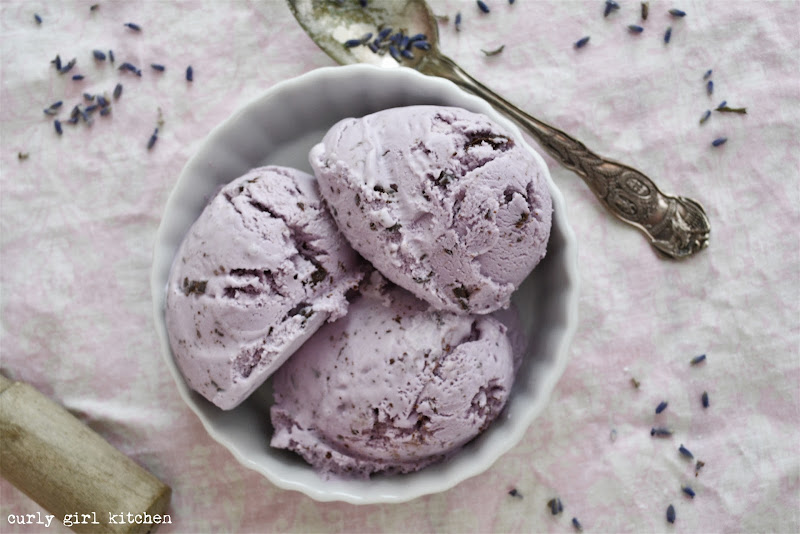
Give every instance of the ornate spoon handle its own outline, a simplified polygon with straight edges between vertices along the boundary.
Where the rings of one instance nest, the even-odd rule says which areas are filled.
[[[420,72],[445,78],[481,97],[526,129],[551,156],[583,178],[604,205],[619,219],[640,229],[647,237],[655,248],[673,258],[681,258],[691,255],[707,246],[710,229],[710,225],[702,205],[688,198],[666,195],[644,174],[630,167],[596,155],[571,136],[529,115],[502,98],[473,78],[445,55],[429,53],[416,67]]]

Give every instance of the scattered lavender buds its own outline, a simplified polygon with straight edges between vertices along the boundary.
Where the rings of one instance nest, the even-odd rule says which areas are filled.
[[[58,119],[54,119],[54,128],[56,132],[58,135],[62,135],[63,131],[61,123]]]
[[[188,66],[186,70],[186,80],[190,82],[194,81],[193,80],[193,70],[192,66]]]
[[[34,18],[37,24],[41,25],[42,23],[42,19],[40,15],[36,14],[34,14]]]
[[[123,24],[130,29],[136,32],[140,32],[141,31],[141,27],[138,25],[134,23],[130,22]]]
[[[719,109],[725,107],[727,105],[727,101],[722,101],[717,107],[716,109]]]
[[[499,55],[504,49],[505,45],[501,45],[501,46],[493,50],[485,50],[481,49],[482,52],[487,56],[492,56]]]
[[[631,379],[631,383],[637,390],[640,386],[640,383],[636,378],[632,377]]]
[[[700,471],[703,467],[706,464],[702,461],[698,460],[695,465],[695,476],[697,477]]]
[[[685,457],[690,459],[694,459],[694,457],[692,453],[682,444],[681,444],[678,449],[681,455]]]
[[[708,80],[707,84],[706,85],[707,93],[709,96],[713,94],[714,86],[713,80]]]
[[[512,488],[508,493],[510,496],[515,497],[522,499],[523,497],[521,493],[515,488]]]
[[[109,50],[108,53],[109,62],[114,63],[115,60],[114,55],[112,50]]]
[[[627,26],[628,30],[633,33],[642,33],[645,29],[641,26],[633,24]]]
[[[674,17],[681,18],[686,16],[686,12],[682,11],[683,10],[673,8],[669,10],[669,14]]]
[[[54,66],[57,71],[60,71],[62,67],[60,56],[61,55],[57,55],[51,62]]]
[[[90,11],[94,11],[98,9],[99,8],[99,4],[94,4],[90,6]]]
[[[658,404],[658,405],[655,410],[655,413],[658,414],[662,413],[667,407],[668,406],[668,402],[667,401],[663,401]]]
[[[649,12],[649,2],[641,2],[641,16],[642,20],[647,20]]]
[[[672,31],[672,27],[668,27],[665,32],[664,37],[664,42],[665,44],[669,44],[671,37]]]
[[[152,149],[156,142],[158,138],[159,127],[156,127],[153,133],[149,139],[147,144],[147,148],[148,150]]]
[[[563,507],[562,503],[558,497],[556,497],[548,501],[547,505],[550,510],[552,515],[558,515],[563,511]]]
[[[84,79],[84,75],[81,74],[77,74],[72,76],[72,80],[79,81]]]
[[[672,430],[664,427],[652,427],[651,430],[651,436],[656,437],[669,437],[673,434]]]
[[[362,45],[363,43],[361,39],[350,39],[345,42],[344,45],[347,48],[351,48]]]
[[[129,71],[138,75],[139,76],[141,76],[141,70],[139,69],[134,65],[128,62],[123,62],[118,68],[118,70],[123,71]]]
[[[105,61],[106,59],[106,54],[103,52],[99,50],[93,50],[93,54],[94,58],[101,61]]]
[[[620,9],[620,6],[616,1],[612,0],[606,0],[605,5],[604,13],[604,17],[605,17],[609,16],[612,12]]]
[[[703,77],[704,80],[706,80],[710,78],[712,74],[713,70],[712,69],[708,69],[710,70],[707,70]]]
[[[720,137],[712,141],[712,143],[711,143],[713,147],[718,147],[726,143],[728,139],[724,137]]]
[[[709,407],[709,398],[708,394],[705,390],[702,394],[701,399],[702,405],[705,409]]]
[[[118,83],[117,83],[114,89],[113,93],[113,97],[116,99],[120,98],[122,94],[123,90],[123,88],[122,84]]]
[[[456,31],[460,31],[462,18],[461,12],[458,12],[455,17],[455,27]]]
[[[155,71],[163,72],[165,71],[165,67],[163,65],[154,63],[150,65],[152,69],[157,70]]]
[[[582,532],[583,528],[581,524],[577,518],[573,517],[571,521],[574,528],[577,532]]]
[[[485,13],[489,13],[490,9],[486,3],[482,0],[476,0],[477,5],[481,12]]]
[[[106,116],[110,114],[111,110],[111,108],[109,107],[103,107],[99,112],[101,116]]]
[[[585,46],[589,42],[590,38],[590,36],[585,36],[574,43],[575,48],[579,49]]]
[[[706,359],[706,354],[702,354],[695,357],[690,361],[690,365],[697,365],[705,361]]]
[[[26,153],[20,152],[18,152],[18,160],[24,160],[28,159],[29,155],[29,153],[25,152]]]
[[[675,510],[673,505],[669,505],[666,512],[666,518],[669,523],[674,523],[676,518],[676,515]]]
[[[682,491],[688,496],[693,499],[696,495],[694,491],[691,487],[687,486],[683,486],[685,487],[682,487]]]

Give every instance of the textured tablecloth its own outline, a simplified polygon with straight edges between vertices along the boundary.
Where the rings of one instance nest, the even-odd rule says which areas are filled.
[[[709,249],[683,262],[661,259],[638,232],[609,216],[581,180],[548,158],[554,180],[564,193],[579,246],[580,324],[571,347],[571,360],[548,408],[517,445],[486,472],[445,492],[402,504],[358,506],[316,502],[299,493],[281,490],[241,464],[206,434],[196,416],[183,404],[161,358],[153,322],[149,278],[155,234],[168,196],[184,164],[215,125],[275,83],[333,63],[300,29],[283,1],[102,1],[93,1],[3,0],[0,4],[1,63],[0,242],[2,317],[2,372],[35,385],[173,488],[171,520],[160,532],[570,532],[576,516],[588,532],[797,532],[800,528],[800,176],[800,128],[800,4],[792,2],[649,0],[650,17],[641,23],[639,2],[620,1],[621,9],[604,19],[604,2],[485,0],[492,12],[483,15],[473,1],[432,1],[434,12],[451,18],[440,26],[442,49],[466,70],[522,108],[571,133],[598,152],[641,169],[666,190],[700,200],[713,225]],[[85,92],[110,92],[118,81],[125,89],[109,117],[96,116],[92,127],[66,125],[60,138],[42,108],[63,99],[62,120]],[[8,483],[1,480],[0,532],[37,532],[42,527],[9,525],[7,516],[42,510]],[[128,60],[143,70],[141,78],[92,58],[92,49],[114,50],[117,66]],[[722,101],[747,108],[747,115],[715,113],[701,126],[699,118]],[[700,473],[676,451],[681,442],[706,464]],[[676,429],[673,439],[652,439],[649,429],[660,422]],[[49,61],[78,59],[71,73],[58,75]],[[552,516],[545,503],[556,495],[564,502],[564,514]],[[164,121],[154,148],[145,146],[160,118]],[[667,524],[664,511],[671,502],[678,513],[674,525]],[[715,90],[709,97],[703,75],[711,68]],[[698,493],[693,501],[680,493],[686,482]],[[504,52],[490,58],[480,52],[505,44]],[[588,34],[592,40],[578,51],[572,43]],[[707,353],[705,364],[689,366],[691,357]],[[673,19],[666,11],[676,6],[688,13]],[[183,72],[192,64],[195,81],[187,84]],[[459,33],[452,23],[458,10],[464,19]],[[662,399],[670,403],[658,417],[653,410]],[[699,403],[703,390],[711,397],[708,410]],[[645,28],[640,35],[626,30],[633,22]],[[672,25],[671,43],[664,45],[662,35]],[[163,74],[150,69],[149,63],[165,64]],[[123,25],[128,21],[141,25],[139,34]],[[728,137],[726,145],[711,147],[717,137]]]

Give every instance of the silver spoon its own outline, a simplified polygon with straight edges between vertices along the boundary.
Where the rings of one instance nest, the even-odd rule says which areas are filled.
[[[550,155],[583,178],[599,199],[617,218],[641,230],[656,249],[673,258],[687,257],[707,246],[710,229],[710,224],[702,206],[692,199],[668,195],[662,192],[651,179],[632,167],[598,156],[567,134],[533,117],[502,98],[470,76],[454,62],[439,51],[437,20],[424,0],[370,0],[364,8],[358,0],[287,0],[294,15],[313,40],[331,57],[340,64],[370,63],[386,67],[408,66],[428,75],[443,77],[481,97],[527,130]],[[405,36],[424,35],[429,47],[401,47],[398,42],[389,48],[389,36],[402,30]],[[373,36],[354,46],[346,46],[346,42],[369,34]],[[388,30],[389,35],[374,45],[381,29]]]

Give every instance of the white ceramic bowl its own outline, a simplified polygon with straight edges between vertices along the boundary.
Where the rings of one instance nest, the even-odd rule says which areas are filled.
[[[369,480],[323,480],[298,455],[269,447],[272,430],[268,414],[271,397],[270,381],[233,411],[222,411],[188,388],[174,362],[165,325],[165,290],[171,264],[183,237],[218,187],[261,165],[278,164],[312,172],[307,157],[309,151],[339,119],[361,116],[387,108],[419,104],[453,105],[487,115],[510,131],[521,145],[528,147],[518,129],[483,100],[466,93],[451,82],[427,76],[406,68],[384,69],[363,65],[319,69],[276,85],[214,129],[184,169],[170,197],[157,235],[151,281],[155,319],[165,361],[185,402],[194,410],[211,436],[230,450],[242,464],[259,472],[280,488],[300,491],[319,501],[341,500],[356,504],[405,501],[427,494],[444,491],[490,467],[504,453],[514,446],[544,407],[566,364],[569,343],[577,324],[577,275],[575,238],[566,220],[563,197],[547,175],[554,206],[553,225],[547,255],[513,296],[529,339],[527,354],[504,413],[491,427],[448,461],[409,475],[373,477]]]

